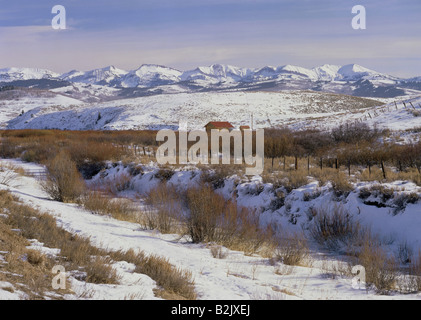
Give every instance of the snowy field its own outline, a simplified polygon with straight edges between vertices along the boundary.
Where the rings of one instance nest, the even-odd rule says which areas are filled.
[[[25,203],[55,217],[59,225],[69,232],[88,238],[94,246],[111,250],[127,249],[141,250],[149,254],[156,254],[166,257],[173,265],[192,272],[196,291],[200,300],[321,299],[338,299],[342,300],[365,299],[420,299],[420,294],[405,294],[394,293],[384,296],[363,288],[353,289],[351,277],[330,276],[329,267],[336,265],[337,257],[324,253],[316,248],[311,255],[311,260],[307,266],[297,266],[291,267],[278,263],[271,265],[268,260],[256,255],[248,256],[243,253],[226,249],[227,256],[223,259],[213,258],[207,245],[203,244],[192,244],[176,235],[163,235],[158,232],[142,230],[138,224],[121,221],[105,216],[94,215],[74,204],[65,204],[50,200],[41,188],[36,177],[20,176],[6,186],[0,184],[1,189],[8,189]],[[407,241],[412,246],[419,248],[421,239],[419,228],[421,224],[421,203],[407,206],[403,213],[396,215],[390,215],[390,208],[378,208],[366,205],[358,198],[356,190],[363,185],[358,185],[345,201],[344,205],[357,215],[360,221],[387,239],[392,252],[401,241]],[[134,266],[128,263],[118,263],[113,266],[122,277],[120,285],[97,285],[81,282],[68,274],[75,295],[66,295],[66,299],[126,299],[127,297],[149,300],[155,299],[153,291],[156,286],[155,282],[147,276],[133,272]],[[289,216],[283,209],[273,212],[266,209],[262,214],[262,218],[265,223],[278,223],[292,230],[305,229],[306,223],[305,208],[329,203],[331,195],[327,187],[322,187],[320,196],[310,201],[303,201],[304,193],[313,191],[318,185],[310,182],[307,186],[294,190],[285,200],[289,205],[289,213],[296,213],[297,223],[293,224],[287,222]],[[247,183],[243,183],[237,186],[240,204],[265,207],[271,199],[270,186],[266,185],[260,195],[250,195],[246,190],[261,182],[257,178]],[[134,177],[129,195],[141,194],[158,182],[152,178],[155,167],[146,167],[144,175]],[[168,182],[184,186],[194,182],[190,171],[179,171]],[[12,163],[23,168],[28,172],[43,172],[41,166],[16,160],[1,160],[1,164]],[[20,293],[1,290],[8,283],[0,283],[0,299],[23,299]],[[394,184],[406,192],[420,192],[419,188],[410,183],[397,182]],[[45,248],[37,240],[32,240],[32,247],[53,254],[59,253],[53,248]],[[106,171],[109,177],[124,173],[125,169],[117,166]],[[234,186],[228,182],[220,192],[229,195],[233,190]],[[3,257],[0,252],[0,264]]]
[[[189,129],[200,129],[210,121],[230,121],[234,126],[249,125],[252,114],[254,121],[254,128],[264,128],[313,119],[324,119],[337,115],[346,115],[368,106],[374,107],[383,104],[379,101],[342,95],[307,91],[286,91],[282,92],[229,92],[165,94],[97,103],[74,103],[57,108],[53,108],[50,104],[44,105],[37,104],[30,108],[26,108],[22,116],[7,119],[5,126],[10,129],[51,129],[74,130],[111,130],[177,128],[180,121],[187,121]],[[14,101],[9,101],[13,106],[18,103]],[[9,102],[4,102],[6,107]],[[27,105],[22,104],[21,108]]]

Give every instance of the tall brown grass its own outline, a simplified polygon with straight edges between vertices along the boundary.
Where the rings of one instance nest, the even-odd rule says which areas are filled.
[[[115,198],[115,199],[110,196],[99,191],[88,191],[79,199],[79,203],[86,209],[94,214],[103,215],[108,215],[114,218],[119,220],[123,220],[131,222],[139,223],[140,219],[140,215],[139,211],[134,204],[132,200],[123,198]]]

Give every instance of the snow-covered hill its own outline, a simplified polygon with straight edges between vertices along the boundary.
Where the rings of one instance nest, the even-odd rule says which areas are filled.
[[[292,91],[288,92],[224,92],[166,94],[130,99],[126,99],[90,104],[76,103],[69,107],[53,108],[49,105],[36,105],[22,115],[8,121],[6,126],[10,129],[34,128],[38,129],[53,128],[75,130],[107,129],[108,130],[177,128],[180,121],[187,121],[190,129],[202,128],[208,121],[229,121],[238,126],[244,124],[249,125],[252,113],[254,118],[254,128],[265,128],[305,119],[325,117],[346,112],[354,112],[360,109],[380,105],[381,102],[349,96],[307,91]]]
[[[22,89],[20,90],[14,90],[0,91],[0,129],[5,129],[7,126],[7,122],[13,119],[20,119],[24,118],[27,112],[34,113],[34,110],[41,109],[47,109],[51,111],[65,110],[73,107],[77,105],[84,103],[77,99],[45,90],[40,90]]]

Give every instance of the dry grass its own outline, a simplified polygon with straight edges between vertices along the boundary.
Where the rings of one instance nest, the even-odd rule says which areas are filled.
[[[334,191],[336,196],[340,197],[341,196],[347,196],[354,188],[350,181],[349,177],[345,173],[339,169],[329,168],[325,168],[321,171],[318,167],[311,170],[311,176],[315,178],[315,179],[319,181],[319,185],[322,186],[329,182],[332,184],[333,191]]]
[[[173,300],[184,299],[192,300],[196,299],[196,294],[194,290],[194,283],[191,272],[174,267],[167,259],[154,255],[147,256],[142,252],[137,253],[131,249],[127,251],[119,251],[111,253],[111,257],[116,260],[123,260],[136,265],[135,271],[147,275],[157,282],[161,289],[156,292],[165,299],[175,299]]]
[[[22,232],[16,232],[15,226],[11,225],[8,218],[0,218],[0,250],[6,263],[0,263],[0,281],[8,282],[11,284],[7,291],[14,292],[22,292],[25,296],[22,298],[31,300],[48,299],[62,299],[62,294],[69,293],[69,290],[62,290],[59,292],[52,292],[51,284],[53,279],[53,275],[50,269],[58,262],[53,258],[49,257],[36,250],[26,248],[30,243],[22,234]],[[12,215],[17,209],[20,213],[22,209],[16,204],[14,199],[7,193],[1,190],[0,195],[0,203],[2,208],[6,208]]]
[[[90,283],[103,284],[118,284],[120,279],[115,269],[113,269],[111,265],[112,261],[109,257],[99,256],[95,256],[91,262],[85,267],[86,277],[85,281]]]
[[[118,283],[118,280],[115,276],[114,271],[106,266],[99,263],[92,263],[92,257],[105,256],[106,252],[92,246],[88,240],[71,234],[57,226],[55,219],[49,215],[40,213],[33,209],[24,205],[13,203],[9,206],[10,213],[5,221],[10,225],[21,230],[22,236],[29,239],[36,239],[44,243],[48,247],[61,249],[61,258],[57,258],[56,264],[60,264],[64,266],[68,269],[76,270],[82,267],[88,274],[88,280],[96,281],[99,279],[108,279],[106,283]],[[30,253],[30,259],[37,263],[41,262],[43,258],[38,256],[34,253]]]
[[[140,222],[140,214],[133,203],[130,199],[119,198],[115,199],[99,191],[88,191],[80,198],[79,202],[84,208],[88,210],[94,214],[103,215],[109,215],[115,219],[138,223]]]
[[[33,268],[50,267],[47,273],[44,268],[41,275],[51,274],[50,270],[54,263],[65,266],[66,270],[76,270],[85,272],[84,281],[101,284],[119,284],[119,278],[111,265],[113,261],[126,261],[136,264],[136,272],[146,274],[156,281],[161,288],[159,293],[162,297],[184,299],[195,299],[194,284],[191,273],[175,267],[165,259],[156,255],[146,256],[142,253],[135,254],[133,250],[125,252],[116,252],[100,249],[92,246],[89,240],[69,233],[57,226],[55,219],[49,215],[40,213],[30,207],[20,204],[7,192],[0,192],[0,204],[10,212],[5,220],[0,219],[0,241],[0,245],[7,244],[11,253],[7,258],[9,268],[18,274],[22,274],[25,266],[21,266],[22,262],[32,266],[32,269],[27,266],[25,270],[29,270],[28,282],[36,284],[36,288],[31,286],[31,292],[38,292],[34,290],[51,290],[51,278],[50,276],[43,286],[33,279],[38,279],[32,273]],[[60,256],[51,261],[45,256],[33,251],[24,249],[28,244],[27,239],[36,239],[44,243],[47,247],[60,249]],[[27,258],[25,262],[20,259],[23,253],[27,253]],[[20,235],[10,230],[11,228],[20,229]]]
[[[262,177],[264,183],[272,183],[275,190],[280,187],[284,187],[289,192],[293,191],[292,190],[308,184],[309,181],[308,170],[304,168],[300,168],[297,170],[292,170],[294,169],[283,171],[277,171],[263,174]]]
[[[404,171],[401,171],[390,173],[387,175],[389,181],[394,181],[398,180],[407,181],[411,181],[416,184],[416,185],[421,186],[421,174],[417,169],[413,168],[409,168]]]

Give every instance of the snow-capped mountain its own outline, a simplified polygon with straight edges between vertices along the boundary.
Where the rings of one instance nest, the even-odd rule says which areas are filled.
[[[129,88],[134,87],[149,87],[162,85],[171,84],[179,82],[182,72],[178,70],[168,67],[149,64],[145,64],[140,67],[127,73],[121,77],[120,83],[119,83],[121,87]]]
[[[315,74],[316,78],[321,81],[332,81],[337,80],[338,71],[342,68],[340,66],[334,65],[325,64],[325,65],[314,68],[312,70]]]
[[[8,82],[24,80],[41,79],[54,79],[54,78],[58,79],[60,76],[59,74],[45,69],[31,68],[17,68],[11,67],[13,68],[8,68],[0,69],[0,82]]]
[[[199,67],[193,70],[183,72],[181,76],[181,81],[194,81],[199,80],[208,81],[212,83],[219,82],[225,82],[232,83],[248,81],[252,80],[253,76],[254,70],[246,68],[241,68],[233,66],[227,65],[215,64],[208,67]]]
[[[349,64],[351,65],[346,65],[340,68],[337,72],[337,76],[335,80],[349,81],[370,80],[398,80],[398,78],[383,74],[366,68],[355,64]]]
[[[41,69],[21,68],[14,68],[0,69],[0,83],[19,81],[18,86],[25,86],[22,80],[56,80],[63,81],[58,86],[64,86],[70,83],[97,85],[121,89],[123,97],[138,96],[161,93],[190,92],[209,90],[270,90],[274,91],[289,90],[311,90],[371,97],[395,97],[421,91],[421,77],[402,79],[375,71],[356,64],[351,64],[343,66],[326,64],[311,69],[293,65],[273,66],[267,66],[260,68],[245,68],[228,65],[214,64],[210,66],[202,66],[191,70],[183,71],[161,65],[145,64],[136,69],[127,71],[111,66],[104,68],[91,70],[86,72],[74,70],[60,75],[51,71]],[[30,81],[27,86],[34,86],[34,81]]]
[[[79,71],[73,70],[67,73],[61,75],[61,79],[72,82],[77,82],[89,84],[98,84],[109,85],[115,83],[115,81],[127,73],[128,72],[117,68],[113,66],[109,66],[104,68],[91,70],[86,72]]]

